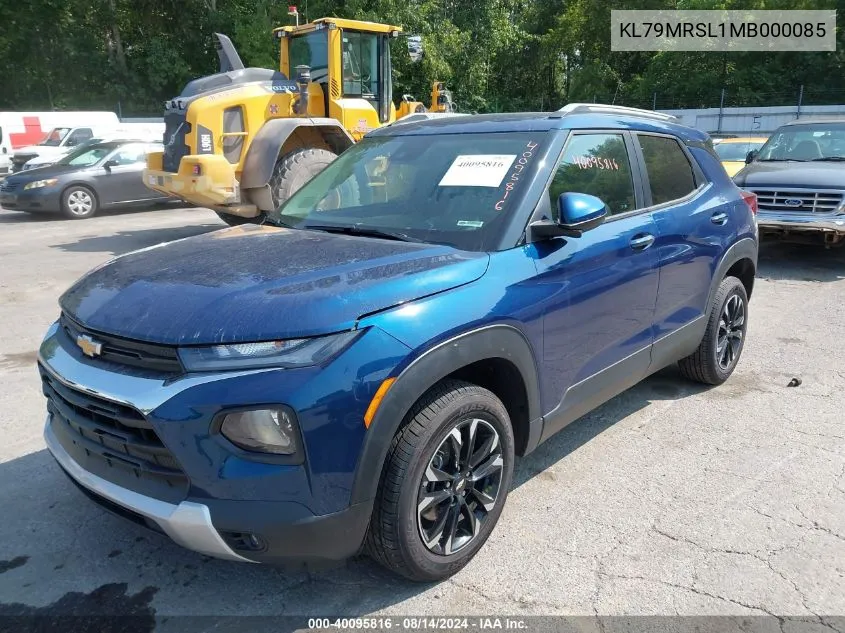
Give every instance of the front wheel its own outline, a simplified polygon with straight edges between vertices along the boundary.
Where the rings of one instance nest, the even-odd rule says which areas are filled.
[[[71,186],[62,193],[61,200],[61,210],[64,216],[71,219],[84,219],[89,218],[96,214],[98,208],[98,204],[96,196],[92,190],[83,186]]]
[[[748,321],[748,297],[744,286],[740,280],[735,277],[729,276],[722,280],[712,303],[706,331],[698,348],[693,354],[679,361],[679,367],[683,375],[689,379],[709,385],[718,385],[724,383],[734,371],[744,347]]]
[[[415,581],[435,581],[451,576],[465,566],[484,544],[497,522],[505,502],[513,474],[514,452],[513,432],[507,411],[501,401],[490,391],[464,381],[448,380],[434,387],[421,398],[409,413],[405,424],[393,439],[381,478],[367,540],[367,550],[378,562],[395,572]]]
[[[273,202],[277,209],[294,193],[335,160],[338,156],[329,150],[314,148],[299,148],[281,157],[275,165],[270,182],[271,193]]]

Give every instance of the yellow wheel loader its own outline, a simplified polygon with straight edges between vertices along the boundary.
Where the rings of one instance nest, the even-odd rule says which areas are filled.
[[[164,152],[149,154],[143,177],[147,187],[214,210],[230,225],[261,221],[265,212],[274,210],[296,190],[368,132],[408,115],[427,111],[423,104],[406,95],[401,99],[398,111],[393,102],[390,40],[400,37],[401,27],[327,17],[299,26],[280,27],[272,31],[280,41],[280,69],[245,68],[230,39],[216,33],[220,72],[188,83],[180,96],[165,103]],[[451,95],[439,81],[432,88],[432,112],[453,112]]]

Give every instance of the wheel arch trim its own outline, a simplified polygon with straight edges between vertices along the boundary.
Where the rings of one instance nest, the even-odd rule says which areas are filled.
[[[705,309],[709,310],[721,282],[725,277],[728,270],[735,264],[743,259],[747,259],[751,260],[754,266],[755,277],[756,276],[758,257],[758,244],[753,238],[747,237],[739,240],[726,250],[719,263],[711,280],[710,288]]]
[[[503,324],[494,324],[466,332],[444,341],[425,351],[402,370],[382,401],[367,431],[356,468],[350,504],[370,501],[375,498],[383,467],[392,440],[408,412],[419,398],[435,384],[456,371],[473,363],[495,358],[510,361],[521,374],[526,390],[530,427],[528,443],[525,453],[530,452],[539,442],[542,428],[542,419],[538,372],[534,352],[526,336],[516,327]]]
[[[338,121],[328,118],[283,118],[268,120],[260,129],[251,142],[244,161],[240,185],[242,189],[251,189],[265,187],[269,182],[279,153],[287,140],[298,128],[305,127],[317,128],[323,135],[329,145],[339,154],[354,143],[354,139]]]

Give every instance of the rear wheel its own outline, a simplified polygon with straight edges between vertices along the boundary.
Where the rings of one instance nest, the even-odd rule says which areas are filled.
[[[382,474],[367,540],[367,551],[382,565],[412,580],[433,581],[451,576],[467,564],[484,544],[497,522],[505,502],[513,474],[514,442],[509,416],[503,404],[493,393],[476,385],[450,379],[434,387],[420,399],[408,415],[407,422],[393,439]]]
[[[96,214],[98,207],[98,202],[96,196],[92,190],[83,186],[71,186],[62,193],[61,200],[61,210],[64,216],[71,219],[83,219],[91,217]]]
[[[684,376],[694,381],[712,385],[719,385],[726,381],[734,371],[743,349],[748,321],[748,297],[744,286],[738,278],[730,276],[722,280],[712,303],[706,331],[698,349],[691,355],[679,361],[679,368]]]

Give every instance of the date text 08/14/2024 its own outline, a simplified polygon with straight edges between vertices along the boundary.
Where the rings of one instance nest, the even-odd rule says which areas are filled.
[[[363,618],[312,618],[308,620],[308,630],[386,630],[391,629],[415,631],[420,630],[437,630],[442,631],[465,630],[525,630],[528,625],[523,619],[503,617],[479,617],[475,618],[455,617],[367,617]]]

